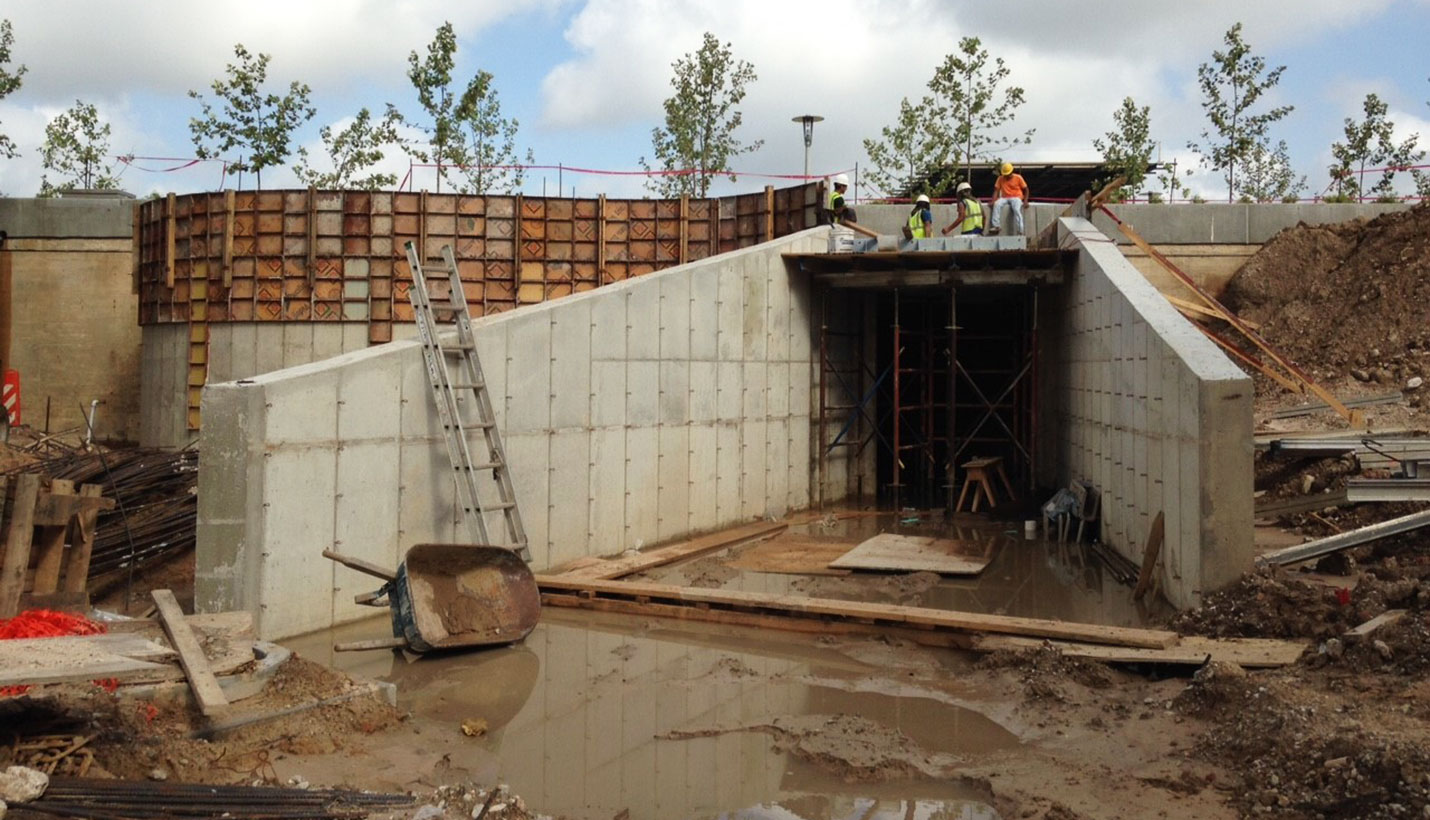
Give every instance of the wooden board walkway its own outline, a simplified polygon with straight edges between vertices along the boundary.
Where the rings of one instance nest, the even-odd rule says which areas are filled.
[[[783,533],[753,546],[727,561],[728,566],[743,570],[766,573],[843,576],[850,574],[849,570],[830,568],[830,564],[846,554],[858,544],[852,540],[845,540],[790,533]]]
[[[536,576],[546,605],[632,612],[646,605],[684,608],[690,611],[689,619],[721,622],[728,613],[780,615],[790,618],[849,620],[860,623],[935,631],[994,633],[1146,648],[1165,648],[1177,642],[1179,636],[1169,631],[1084,624],[1041,619],[787,595],[703,589],[639,582],[609,581],[580,581],[561,576]],[[602,606],[594,602],[614,602],[634,605],[622,607]]]
[[[709,534],[675,544],[646,551],[628,557],[582,564],[553,576],[571,580],[597,580],[618,578],[710,552],[767,537],[785,530],[789,525],[784,522],[758,522]]]
[[[830,568],[913,572],[925,571],[951,575],[975,575],[981,573],[991,561],[996,538],[977,541],[917,536],[885,532],[866,540],[844,555],[829,564]]]

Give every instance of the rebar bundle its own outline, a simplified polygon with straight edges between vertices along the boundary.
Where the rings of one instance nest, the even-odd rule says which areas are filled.
[[[231,818],[235,820],[304,820],[362,818],[373,812],[412,804],[413,799],[410,795],[331,789],[308,789],[53,777],[42,797],[32,802],[11,807],[11,813],[104,820],[162,818],[173,820],[181,818]]]

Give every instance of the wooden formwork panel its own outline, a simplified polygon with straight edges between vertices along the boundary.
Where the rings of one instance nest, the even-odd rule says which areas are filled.
[[[198,396],[206,379],[208,323],[261,321],[366,321],[371,344],[392,340],[392,323],[411,321],[405,244],[413,241],[428,258],[439,258],[443,246],[451,246],[469,304],[476,315],[502,312],[762,242],[816,224],[818,187],[807,185],[716,199],[632,200],[553,198],[411,192],[294,190],[219,192],[157,198],[136,205],[134,283],[140,324],[187,323],[204,331],[190,336],[188,424],[198,427]]]

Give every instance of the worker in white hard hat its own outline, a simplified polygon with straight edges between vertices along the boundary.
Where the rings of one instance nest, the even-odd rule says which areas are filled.
[[[929,197],[925,194],[921,194],[916,199],[908,217],[908,223],[905,236],[912,239],[932,238],[934,232],[934,227],[930,201]]]
[[[1011,210],[1011,235],[1024,235],[1023,210],[1028,207],[1028,199],[1029,193],[1027,184],[1022,176],[1014,172],[1014,166],[1008,162],[1003,162],[1000,167],[1000,174],[995,181],[993,209],[991,219],[990,235],[1000,234],[1002,209],[1006,206]]]
[[[846,205],[845,196],[848,186],[848,177],[841,172],[833,177],[828,191],[826,207],[826,216],[831,224],[839,224],[843,222],[858,222],[854,210]]]
[[[941,231],[945,235],[958,228],[960,235],[981,235],[984,231],[984,219],[982,203],[973,196],[971,184],[965,181],[958,184],[955,191],[957,199],[957,213],[953,222]]]

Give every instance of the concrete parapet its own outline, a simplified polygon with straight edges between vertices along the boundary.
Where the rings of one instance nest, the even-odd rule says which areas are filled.
[[[110,194],[69,198],[18,198],[0,197],[0,228],[11,238],[88,239],[111,238],[132,239],[135,200],[130,194],[115,191]]]
[[[756,247],[728,253],[573,296],[475,320],[478,343],[537,568],[634,547],[807,506],[810,486],[810,315],[807,282],[787,269],[780,254],[823,251],[828,229],[812,229]],[[196,604],[201,611],[241,607],[254,612],[260,636],[277,639],[370,615],[352,603],[353,594],[375,584],[320,557],[326,546],[390,567],[415,543],[467,539],[455,516],[455,488],[417,344],[392,343],[204,388]]]
[[[1252,565],[1252,382],[1166,302],[1091,222],[1077,218],[1060,222],[1061,245],[1080,249],[1077,271],[1058,298],[1045,301],[1042,336],[1044,409],[1042,482],[1063,486],[1075,480],[1089,481],[1101,492],[1101,540],[1138,563],[1153,519],[1160,510],[1166,521],[1161,573],[1166,596],[1179,607],[1196,606],[1203,594],[1231,582]]]

